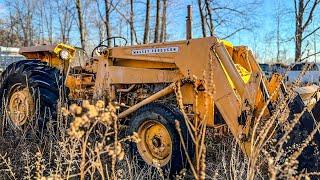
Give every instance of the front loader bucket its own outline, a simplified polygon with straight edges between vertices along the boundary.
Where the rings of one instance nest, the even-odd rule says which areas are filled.
[[[319,127],[318,123],[320,122],[320,100],[313,106],[312,111],[306,110],[305,105],[300,95],[297,95],[293,101],[289,104],[290,112],[289,119],[289,123],[294,123],[299,117],[298,123],[294,125],[294,129],[289,133],[289,138],[287,142],[284,147],[285,152],[287,152],[286,158],[291,157],[297,157],[298,165],[298,172],[315,172],[320,170],[320,156],[319,152],[320,148],[320,138]]]

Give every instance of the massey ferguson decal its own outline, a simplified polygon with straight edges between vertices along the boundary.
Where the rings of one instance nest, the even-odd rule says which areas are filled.
[[[156,48],[140,49],[136,49],[132,50],[132,55],[137,55],[150,54],[167,53],[175,53],[179,51],[179,47],[165,47],[161,48]]]

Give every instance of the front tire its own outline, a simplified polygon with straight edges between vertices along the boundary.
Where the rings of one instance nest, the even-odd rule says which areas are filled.
[[[143,107],[135,113],[131,120],[130,129],[130,133],[137,132],[141,140],[139,143],[130,143],[132,154],[135,158],[136,157],[141,167],[145,167],[147,165],[158,168],[161,168],[164,172],[170,176],[177,174],[184,168],[188,167],[188,162],[186,156],[186,152],[193,159],[193,144],[183,118],[179,112],[165,105],[157,103],[152,103]],[[182,145],[179,134],[175,126],[175,122],[176,120],[180,122],[181,134],[184,140],[185,145],[187,149],[185,150]]]

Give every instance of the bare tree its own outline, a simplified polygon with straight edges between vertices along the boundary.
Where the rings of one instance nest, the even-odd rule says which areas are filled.
[[[145,20],[144,31],[143,42],[144,44],[148,43],[149,30],[149,26],[150,12],[150,0],[147,0],[146,3],[145,16]]]
[[[15,18],[12,14],[12,12],[9,12],[9,18],[3,19],[1,17],[0,22],[0,46],[20,46],[24,43],[22,42],[23,38],[20,36],[19,32],[19,28],[17,24],[17,22]]]
[[[105,22],[107,39],[108,38],[112,37],[111,36],[111,31],[110,20],[109,16],[110,18],[110,8],[111,10],[110,5],[111,7],[110,2],[110,0],[105,0]],[[108,39],[107,44],[109,47],[111,44],[111,39]]]
[[[49,44],[52,44],[53,42],[53,13],[52,4],[51,0],[50,2],[45,2],[45,0],[42,0],[42,7],[45,9],[44,14],[44,18],[45,26],[47,33],[47,37]]]
[[[296,24],[295,35],[295,62],[301,61],[303,53],[302,48],[302,43],[310,36],[316,32],[320,29],[320,26],[315,28],[310,32],[307,34],[305,34],[307,29],[309,28],[309,26],[313,20],[315,11],[319,5],[320,4],[320,0],[294,0],[295,14],[296,21],[295,26]]]
[[[205,9],[204,13],[205,21],[206,26],[211,36],[216,34],[222,39],[229,38],[244,30],[249,31],[256,27],[256,21],[255,20],[257,9],[261,3],[259,0],[236,1],[230,0],[203,0],[204,4],[204,9]]]
[[[209,24],[208,23],[209,28],[210,36],[213,36],[214,32],[214,30],[213,19],[211,10],[209,2],[209,0],[203,0],[205,1],[205,5],[207,12]]]
[[[130,0],[130,23],[129,21],[130,29],[130,41],[131,45],[133,45],[134,39],[135,37],[136,39],[136,35],[134,29],[134,1],[132,0]]]
[[[130,43],[133,44],[134,44],[134,41],[137,44],[139,44],[137,37],[137,31],[136,33],[134,22],[135,22],[134,17],[134,0],[130,0],[130,10],[129,19],[127,15],[120,10],[122,9],[112,3],[111,5],[116,12],[122,17],[129,26],[130,28]]]
[[[205,18],[202,5],[202,0],[198,0],[198,6],[200,17],[201,22],[202,36],[205,37],[206,37],[206,29]]]
[[[73,2],[70,0],[55,0],[55,8],[57,9],[57,13],[56,17],[58,18],[60,33],[61,41],[64,43],[69,43],[71,30],[75,19],[75,15],[74,6]],[[53,15],[49,15],[48,18],[47,22],[49,28],[52,28],[52,19],[49,18]],[[53,34],[49,35],[52,36],[52,35]]]
[[[102,42],[105,38],[105,21],[103,16],[100,10],[100,2],[99,0],[95,0],[96,4],[97,8],[96,6],[94,13],[93,11],[92,14],[96,15],[96,18],[95,18],[93,23],[98,30],[99,34],[99,42]]]
[[[11,18],[13,18],[19,28],[17,31],[21,31],[22,32],[23,46],[29,46],[33,45],[34,35],[34,28],[33,23],[34,17],[35,1],[23,0],[19,1],[15,0],[11,1],[7,1],[7,5],[9,6],[11,12]]]
[[[156,17],[155,22],[154,37],[154,43],[160,42],[159,41],[159,35],[160,19],[160,7],[161,9],[160,4],[160,0],[157,0],[156,3]]]
[[[281,1],[277,0],[276,15],[276,24],[277,22],[276,31],[276,40],[277,50],[277,54],[276,61],[279,62],[280,62],[280,40],[281,42],[280,38],[281,40],[280,33],[280,23],[281,19],[280,8],[280,2]]]
[[[166,41],[166,34],[167,18],[167,0],[163,0],[162,3],[162,10],[161,25],[160,40],[160,42],[162,42]]]
[[[76,0],[76,7],[78,15],[79,29],[80,35],[81,47],[84,49],[86,49],[86,45],[85,30],[84,28],[83,13],[81,4],[81,0]]]
[[[39,32],[38,39],[38,43],[45,44],[44,29],[44,15],[45,11],[44,9],[43,2],[42,4],[40,0],[40,6],[37,7],[38,13],[39,13],[38,15],[39,19],[38,20]]]
[[[314,56],[314,62],[317,62],[317,53],[316,55],[317,49],[317,35],[315,32],[313,35],[313,42]],[[313,28],[315,28],[315,24],[313,21]]]

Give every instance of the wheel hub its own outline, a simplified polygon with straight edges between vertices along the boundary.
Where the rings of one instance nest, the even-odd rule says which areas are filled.
[[[9,105],[8,114],[10,119],[13,123],[14,125],[19,126],[20,126],[26,123],[28,119],[30,119],[33,114],[34,110],[34,105],[32,96],[29,91],[28,88],[24,88],[24,89],[16,91],[11,95],[9,101]]]
[[[172,154],[172,141],[169,133],[165,126],[155,121],[148,121],[143,124],[140,127],[138,132],[140,136],[143,140],[137,144],[137,147],[140,154],[147,164],[161,167],[165,165],[170,161]]]
[[[160,148],[161,146],[161,139],[157,137],[153,137],[152,142],[153,146],[157,147],[155,148]]]

